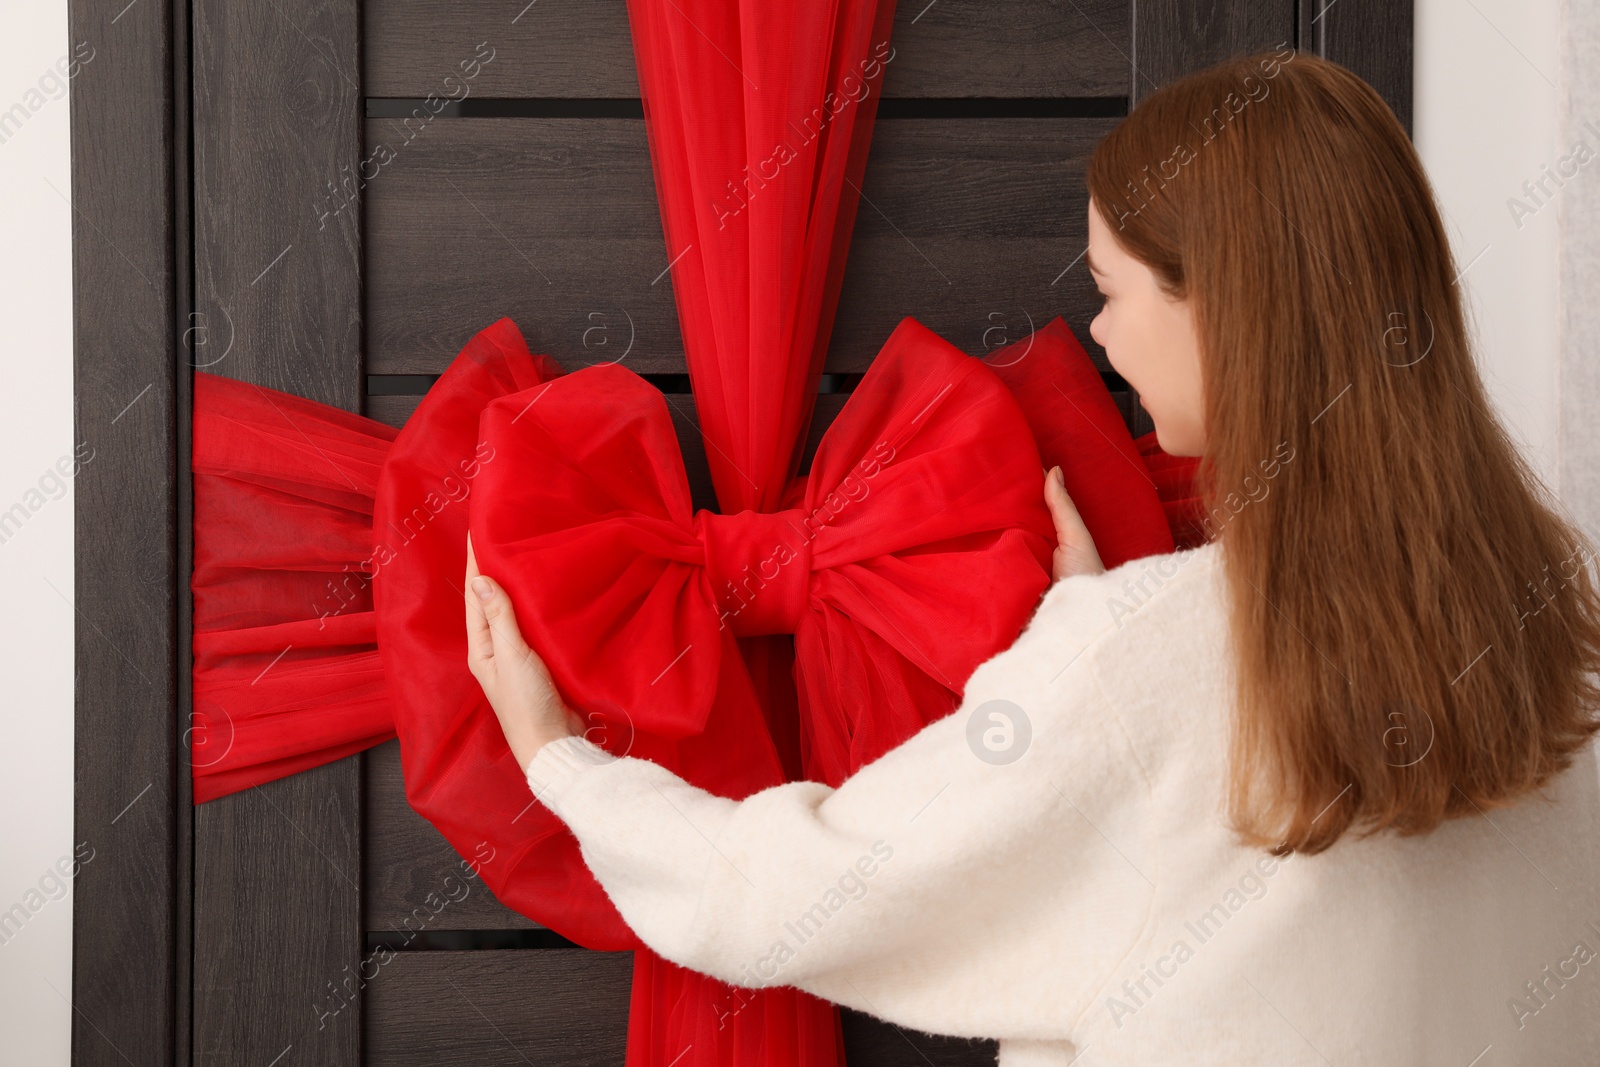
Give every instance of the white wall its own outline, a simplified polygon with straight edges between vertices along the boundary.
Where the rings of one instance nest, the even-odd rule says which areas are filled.
[[[0,392],[0,513],[21,503],[28,519],[0,545],[0,677],[4,684],[4,737],[0,756],[0,914],[21,904],[29,918],[0,946],[0,1056],[6,1063],[67,1064],[70,1045],[71,897],[67,885],[56,881],[56,864],[73,852],[73,502],[69,479],[57,479],[56,462],[73,451],[70,261],[69,107],[65,83],[56,85],[54,66],[68,50],[65,0],[6,4],[0,16],[0,113],[21,102],[28,116],[0,145],[0,366],[6,385]]]
[[[1574,516],[1596,539],[1600,541],[1600,428],[1594,415],[1600,402],[1600,282],[1600,170],[1591,159],[1565,187],[1559,206],[1563,214],[1560,254],[1561,268],[1560,358],[1558,379],[1561,445],[1561,491]],[[1583,143],[1600,155],[1600,69],[1593,59],[1600,51],[1600,7],[1592,0],[1564,0],[1562,54],[1565,70],[1562,85],[1563,143],[1572,146]]]
[[[1591,55],[1569,36],[1577,31],[1591,47],[1600,36],[1595,0],[1591,0],[1416,0],[1415,141],[1445,214],[1475,327],[1476,355],[1501,419],[1522,446],[1522,451],[1576,521],[1600,541],[1600,430],[1594,429],[1594,403],[1600,400],[1600,370],[1592,360],[1600,315],[1591,281],[1600,275],[1600,197],[1593,160],[1600,157],[1600,80],[1580,69],[1565,69],[1562,58]],[[1574,147],[1581,140],[1589,145],[1580,167]],[[1600,741],[1590,750],[1600,760]]]
[[[1476,329],[1480,367],[1503,420],[1524,445],[1524,452],[1552,488],[1558,488],[1556,395],[1559,191],[1537,206],[1522,186],[1543,177],[1542,165],[1554,166],[1565,151],[1558,134],[1560,0],[1416,0],[1415,140],[1445,214]],[[1506,201],[1519,197],[1535,211],[1515,219]]]

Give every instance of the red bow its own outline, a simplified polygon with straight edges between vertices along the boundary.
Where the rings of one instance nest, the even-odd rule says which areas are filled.
[[[576,705],[601,713],[604,746],[658,761],[694,784],[733,799],[800,776],[836,783],[953,708],[976,663],[1008,647],[1044,591],[1051,534],[1039,467],[1057,464],[1107,566],[1172,547],[1162,502],[1097,370],[1059,318],[981,362],[962,354],[911,319],[902,322],[821,442],[810,474],[769,495],[777,514],[694,515],[663,398],[627,371],[605,365],[564,375],[551,358],[533,355],[508,317],[474,334],[401,431],[289,394],[195,375],[195,802],[316,766],[398,734],[407,796],[506,905],[595,950],[644,949],[583,862],[575,838],[534,799],[466,662],[460,587],[469,522],[484,569],[510,586],[523,625]],[[764,989],[736,999],[726,985],[637,951],[629,1058],[666,1063],[693,1047],[741,1063],[832,1062],[837,1025],[830,1006],[794,989]]]
[[[588,367],[490,402],[479,420],[480,445],[493,449],[470,498],[469,521],[479,566],[507,586],[525,636],[545,660],[568,703],[600,718],[607,735],[675,740],[701,735],[718,698],[746,703],[736,638],[792,632],[802,717],[809,729],[841,731],[845,745],[820,747],[865,763],[955,704],[973,669],[1016,637],[1048,586],[1054,527],[1043,501],[1040,455],[1022,410],[993,371],[908,317],[902,320],[818,446],[810,474],[793,482],[778,512],[695,513],[666,401],[658,390],[617,364]],[[818,770],[835,785],[854,769],[838,761]]]

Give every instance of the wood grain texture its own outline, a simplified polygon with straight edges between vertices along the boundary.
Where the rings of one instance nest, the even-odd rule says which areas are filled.
[[[463,86],[474,97],[632,98],[640,95],[625,7],[619,0],[600,3],[566,0],[503,3],[477,0],[441,5],[415,0],[366,0],[366,83],[368,96],[407,98],[459,94]],[[895,54],[885,70],[884,97],[1086,97],[1126,95],[1131,0],[1077,0],[1067,6],[1043,0],[1014,0],[1000,5],[984,0],[910,0],[897,5],[891,40]],[[459,64],[476,53],[481,42],[494,57],[468,80]]]
[[[426,919],[425,928],[458,930],[539,928],[538,924],[500,903],[478,877],[463,880],[462,857],[428,821],[412,809],[405,796],[398,738],[366,751],[363,772],[365,821],[363,840],[365,877],[363,883],[365,926],[379,934],[405,933]],[[441,909],[435,903],[441,898],[449,902]]]
[[[391,160],[366,185],[370,334],[368,371],[375,374],[440,374],[472,334],[505,314],[513,317],[533,350],[550,355],[568,369],[619,359],[640,373],[684,372],[685,366],[643,123],[626,119],[437,119],[408,133],[388,120],[367,121],[367,155]],[[1082,177],[1088,153],[1116,120],[1075,118],[880,120],[876,126],[826,371],[863,372],[901,318],[910,315],[973,355],[1005,345],[1059,314],[1073,327],[1103,370],[1110,367],[1086,330],[1099,302],[1080,256],[1088,240]]]
[[[850,1009],[841,1009],[841,1022],[846,1051],[846,1063],[852,1067],[993,1067],[998,1050],[997,1042],[928,1034],[900,1027],[873,1016]]]
[[[1131,94],[1135,102],[1159,86],[1187,74],[1233,56],[1296,44],[1295,0],[1134,0],[1134,74]]]
[[[199,0],[194,5],[195,313],[211,337],[202,363],[211,371],[358,411],[361,400],[361,246],[358,208],[330,209],[330,191],[360,152],[359,11],[354,3],[284,0],[254,6]],[[360,997],[340,992],[361,959],[359,758],[353,757],[203,804],[194,811],[194,1063],[208,1065],[285,1062],[354,1067],[360,1062]]]
[[[71,1004],[72,1063],[89,1066],[175,1062],[187,1053],[182,1024],[187,1008],[176,992],[187,958],[187,765],[180,753],[179,691],[178,593],[184,583],[177,552],[179,482],[176,425],[185,398],[178,389],[174,295],[173,50],[166,6],[155,2],[130,11],[73,0],[68,6],[69,34],[80,62],[70,92],[74,391],[74,451],[56,473],[74,480],[75,559],[73,572],[31,575],[33,597],[74,613],[75,692],[74,848],[61,859],[69,871],[79,861],[73,887],[72,983],[55,991]],[[13,913],[6,915],[5,939],[19,935]],[[15,508],[6,518],[6,537],[17,534]]]
[[[632,969],[631,952],[601,953],[578,949],[397,952],[371,968],[365,1024],[368,1062],[376,1067],[433,1067],[438,1064],[472,1064],[478,1067],[623,1067]],[[847,1063],[875,1067],[978,1067],[995,1062],[996,1043],[924,1034],[846,1008],[841,1017]]]
[[[376,1067],[435,1067],[442,1064],[470,1064],[476,1067],[623,1067],[633,963],[631,952],[600,953],[581,949],[398,952],[378,967],[366,990],[368,1000],[364,1023],[368,1063]]]
[[[1301,46],[1351,69],[1380,92],[1407,132],[1412,134],[1413,110],[1414,3],[1410,0],[1340,0],[1335,5],[1326,0],[1299,0]]]

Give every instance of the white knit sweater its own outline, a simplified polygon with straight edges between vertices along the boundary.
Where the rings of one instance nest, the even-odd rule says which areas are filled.
[[[664,958],[739,986],[789,985],[903,1026],[931,1033],[998,1039],[1000,1067],[1147,1065],[1473,1065],[1600,1065],[1600,783],[1591,751],[1539,799],[1450,823],[1425,837],[1345,838],[1321,855],[1277,858],[1235,843],[1222,815],[1232,674],[1219,542],[1056,582],[1015,644],[981,665],[966,684],[964,704],[834,788],[806,780],[773,786],[738,802],[706,793],[649,760],[614,756],[579,737],[546,744],[528,765],[529,786],[575,833],[587,863],[636,934]]]

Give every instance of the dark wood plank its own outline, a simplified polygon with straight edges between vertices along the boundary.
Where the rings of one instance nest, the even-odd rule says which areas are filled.
[[[998,1042],[928,1034],[894,1025],[870,1015],[844,1007],[841,1011],[841,1021],[846,1051],[846,1063],[852,1067],[993,1067],[998,1050]]]
[[[215,341],[204,362],[210,371],[264,384],[352,411],[362,402],[360,213],[331,193],[360,151],[359,10],[355,4],[291,0],[251,6],[201,0],[192,6],[194,35],[195,313],[214,337],[226,331],[226,347]],[[294,1062],[356,1067],[360,1059],[360,999],[339,992],[362,957],[359,758],[351,758],[210,802],[195,810],[195,1064]]]
[[[471,1064],[475,1067],[621,1067],[624,1059],[632,968],[632,952],[601,953],[582,949],[401,952],[375,956],[367,971],[377,975],[369,982],[364,1023],[367,1067],[435,1067],[440,1064]]]
[[[532,349],[548,354],[569,369],[618,358],[640,373],[681,373],[685,369],[643,122],[626,119],[437,119],[406,143],[387,119],[367,121],[368,155],[388,143],[393,158],[367,186],[370,343],[367,369],[374,374],[440,374],[472,334],[504,314],[514,317]],[[1073,326],[1103,370],[1110,367],[1086,330],[1099,302],[1079,257],[1088,239],[1081,177],[1087,154],[1116,120],[1072,118],[880,120],[876,128],[827,365],[829,372],[863,372],[902,316],[912,315],[965,351],[982,353],[1060,314]]]
[[[74,369],[75,561],[72,579],[54,573],[35,577],[38,598],[71,597],[75,611],[74,853],[63,861],[74,869],[72,985],[56,991],[71,1002],[72,1063],[86,1065],[187,1062],[186,1023],[187,902],[188,768],[180,756],[179,664],[178,591],[183,586],[177,548],[180,455],[173,425],[187,414],[178,384],[174,280],[173,66],[175,54],[167,6],[157,3],[130,10],[70,0],[69,33],[78,63],[70,96]]]
[[[909,314],[964,351],[977,356],[1019,339],[1058,315],[1064,317],[1102,371],[1112,369],[1087,329],[1101,303],[1081,256],[1087,245],[1087,198],[1082,179],[1089,154],[1117,119],[881,120],[875,133],[826,366],[836,372],[864,372],[898,322]]]
[[[1340,0],[1336,5],[1324,0],[1300,0],[1301,46],[1353,70],[1377,89],[1410,135],[1413,121],[1413,71],[1414,5],[1412,0]]]
[[[620,1067],[624,1060],[632,968],[631,952],[601,953],[580,949],[375,952],[366,971],[375,974],[367,987],[368,1001],[365,1024],[368,1067],[431,1067],[438,1063],[554,1067]],[[842,1022],[848,1063],[884,1067],[974,1067],[995,1062],[996,1043],[925,1034],[890,1024],[865,1014],[844,1008]]]
[[[1160,85],[1232,56],[1273,49],[1282,43],[1293,47],[1296,41],[1295,0],[1134,0],[1134,72],[1132,93],[1134,102]]]
[[[429,894],[448,900],[448,912],[433,923],[436,928],[458,930],[536,928],[540,925],[500,903],[480,878],[462,879],[462,857],[430,823],[412,809],[405,797],[398,738],[365,753],[363,780],[365,820],[363,837],[364,907],[367,928],[377,934],[405,933],[408,916],[430,916],[434,910],[428,906]]]
[[[639,93],[625,6],[620,0],[603,3],[551,0],[530,4],[472,0],[443,6],[416,0],[366,0],[366,91],[368,96],[419,99],[431,94],[449,98],[478,97],[635,98]],[[994,4],[985,0],[913,0],[898,5],[891,40],[895,52],[885,72],[884,97],[1098,97],[1126,95],[1131,0],[1078,0],[1069,6],[1038,0]]]

